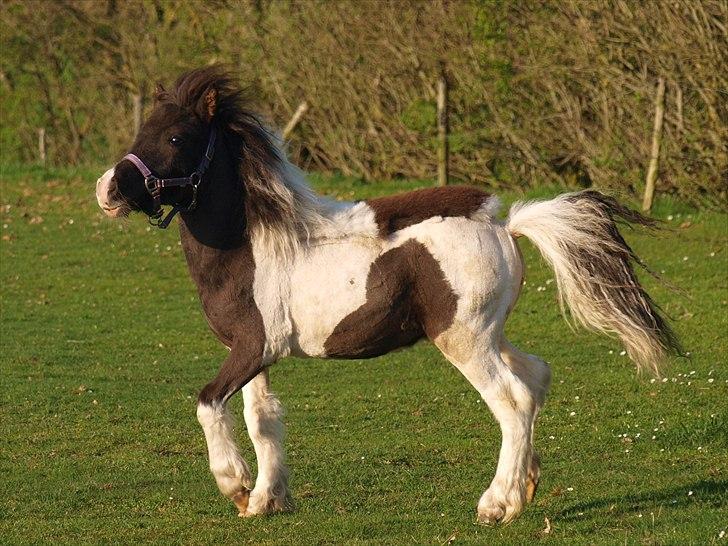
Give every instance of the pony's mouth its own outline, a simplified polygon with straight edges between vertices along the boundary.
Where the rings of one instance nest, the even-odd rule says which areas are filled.
[[[122,203],[111,207],[104,205],[100,205],[105,215],[112,218],[119,218],[128,216],[130,212],[130,208],[126,204]]]

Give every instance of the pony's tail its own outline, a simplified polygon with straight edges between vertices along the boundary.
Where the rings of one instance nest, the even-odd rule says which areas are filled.
[[[520,202],[512,205],[506,226],[513,237],[525,236],[534,244],[554,270],[562,313],[567,305],[576,321],[589,329],[617,336],[639,369],[647,368],[659,375],[660,364],[668,354],[682,354],[678,339],[650,297],[640,285],[633,267],[634,262],[645,267],[618,231],[616,222],[652,227],[656,222],[621,205],[617,201],[598,192],[589,190],[561,195],[549,201]]]

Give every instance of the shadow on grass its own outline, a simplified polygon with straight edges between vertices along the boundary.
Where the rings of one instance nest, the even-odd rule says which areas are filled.
[[[661,490],[629,495],[621,497],[610,497],[581,503],[565,508],[557,517],[563,520],[582,520],[586,517],[602,517],[605,510],[614,515],[623,515],[635,512],[643,512],[652,510],[663,505],[667,507],[681,508],[697,502],[701,504],[710,504],[717,508],[726,505],[728,501],[728,480],[702,480],[693,484]]]

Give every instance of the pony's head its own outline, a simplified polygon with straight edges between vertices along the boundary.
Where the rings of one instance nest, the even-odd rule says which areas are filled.
[[[240,103],[240,91],[234,84],[233,78],[218,67],[214,66],[195,70],[182,75],[169,92],[159,85],[156,90],[153,110],[142,126],[127,156],[101,176],[97,181],[96,194],[99,205],[109,217],[126,217],[131,211],[141,211],[152,217],[159,212],[161,204],[189,204],[193,198],[193,184],[173,184],[159,188],[157,200],[147,178],[163,180],[189,178],[198,171],[209,145],[213,126],[218,124],[218,118],[225,118],[228,110]]]
[[[258,232],[276,248],[294,247],[300,237],[308,236],[312,226],[326,221],[320,213],[320,205],[299,171],[286,160],[280,141],[265,126],[256,113],[248,109],[245,89],[238,84],[235,76],[217,65],[193,70],[182,75],[170,90],[157,89],[153,111],[140,130],[128,154],[98,180],[96,192],[98,203],[109,217],[123,217],[138,210],[159,221],[162,204],[175,205],[186,214],[184,224],[197,226],[197,236],[203,231],[199,226],[225,223],[237,233],[241,225],[248,234]],[[190,184],[207,166],[204,159],[215,141],[213,158],[206,175],[199,184],[199,191]],[[156,224],[166,228],[168,218]],[[192,211],[193,201],[198,206]]]

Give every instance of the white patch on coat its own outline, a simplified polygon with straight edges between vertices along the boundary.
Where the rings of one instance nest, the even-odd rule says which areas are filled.
[[[299,252],[280,254],[271,251],[270,242],[253,237],[251,242],[255,265],[253,288],[253,297],[263,321],[265,332],[265,342],[263,358],[263,365],[267,365],[290,354],[290,341],[293,332],[290,311],[291,278],[290,273],[291,267],[290,262],[295,260]]]
[[[302,356],[325,356],[323,345],[338,323],[366,301],[366,281],[371,264],[382,251],[383,242],[376,236],[377,230],[372,209],[365,203],[322,202],[321,208],[330,214],[327,222],[319,223],[308,235],[308,240],[293,252],[282,255],[272,251],[267,242],[254,238],[252,246],[256,266],[254,280],[254,299],[262,316],[266,333],[265,364],[292,353]]]
[[[480,315],[488,302],[488,295],[499,289],[494,284],[503,268],[499,237],[495,230],[504,228],[492,223],[492,215],[498,203],[489,198],[475,218],[434,216],[396,232],[386,239],[379,237],[374,211],[364,202],[355,203],[319,202],[319,211],[326,212],[328,221],[318,223],[307,234],[308,240],[291,253],[283,255],[277,253],[265,242],[253,238],[253,249],[256,265],[254,288],[254,298],[263,318],[266,332],[265,363],[292,354],[302,356],[325,356],[324,344],[339,323],[366,302],[366,283],[371,265],[379,256],[412,240],[422,243],[438,262],[458,298],[458,306],[465,305],[473,313]]]
[[[381,244],[373,239],[357,238],[348,240],[334,241],[310,247],[301,255],[295,266],[291,280],[296,289],[292,292],[290,305],[295,331],[295,344],[299,354],[311,356],[325,356],[324,344],[341,320],[367,302],[366,285],[369,271],[373,262],[381,253]]]
[[[322,226],[311,235],[311,244],[316,245],[319,240],[368,238],[378,239],[378,230],[373,209],[364,201],[354,203],[348,202],[325,201],[323,205],[332,222]]]

